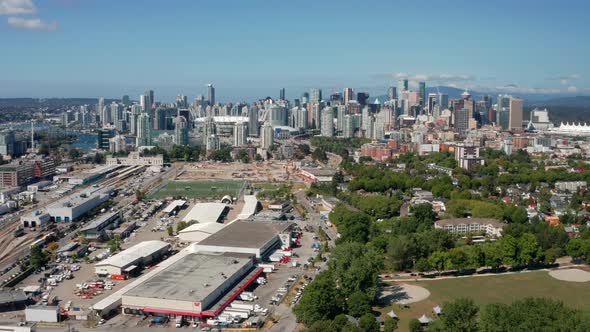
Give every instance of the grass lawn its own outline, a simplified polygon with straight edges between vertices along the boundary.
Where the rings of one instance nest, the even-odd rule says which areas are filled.
[[[241,181],[170,181],[155,192],[149,197],[156,198],[162,198],[178,196],[191,198],[204,199],[208,198],[215,199],[221,198],[225,195],[237,196],[244,183]]]
[[[286,194],[292,189],[289,188],[285,189],[285,186],[289,186],[291,184],[284,182],[286,183],[257,182],[250,186],[255,189],[260,189],[260,193],[258,195],[259,199],[266,200],[283,199]]]
[[[577,308],[590,306],[590,297],[588,292],[590,282],[583,283],[562,281],[552,278],[546,270],[526,273],[498,276],[474,277],[440,280],[434,280],[406,283],[420,286],[429,290],[431,294],[429,298],[423,301],[411,304],[409,308],[403,309],[397,304],[378,309],[384,314],[393,309],[400,318],[399,325],[401,331],[408,331],[409,321],[413,318],[417,318],[423,314],[433,317],[432,308],[437,305],[441,305],[445,302],[464,297],[472,298],[482,309],[486,304],[498,302],[508,303],[527,297],[544,297],[559,300],[572,307]]]
[[[279,184],[268,182],[259,182],[257,183],[253,183],[251,186],[253,187],[262,189],[264,191],[272,191],[277,189],[281,184]]]

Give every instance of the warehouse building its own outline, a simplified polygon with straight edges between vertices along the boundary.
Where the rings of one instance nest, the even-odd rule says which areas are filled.
[[[163,155],[149,156],[140,156],[140,152],[130,152],[127,157],[110,157],[106,159],[106,165],[112,166],[114,165],[137,166],[163,166],[164,162]]]
[[[85,191],[81,193],[75,193],[65,197],[47,206],[46,209],[50,216],[52,221],[59,222],[72,222],[78,220],[79,218],[108,200],[113,190],[110,186],[105,188],[92,188],[92,190]]]
[[[153,240],[142,242],[100,262],[95,265],[95,273],[100,276],[113,275],[133,275],[139,271],[142,267],[151,263],[161,258],[164,254],[168,252],[171,245],[163,241]]]
[[[118,228],[115,229],[110,232],[111,233],[113,237],[117,237],[120,239],[128,238],[137,227],[137,223],[134,221],[130,221],[120,224]]]
[[[182,241],[193,243],[198,243],[221,230],[226,226],[225,224],[215,223],[209,223],[201,224],[197,223],[190,226],[184,229],[179,232],[177,237]]]
[[[337,172],[336,170],[332,169],[307,168],[302,168],[300,171],[300,175],[304,181],[311,183],[324,183],[331,182],[334,176]]]
[[[247,219],[251,217],[261,210],[262,206],[256,197],[256,195],[244,195],[244,206],[243,206],[241,211],[237,218],[240,219]]]
[[[42,322],[55,323],[59,322],[60,318],[59,311],[59,306],[35,305],[26,307],[25,311],[25,315],[26,321],[31,322]]]
[[[185,256],[156,275],[122,295],[122,306],[124,314],[139,314],[168,315],[174,317],[181,315],[189,319],[196,317],[214,317],[220,312],[261,273],[261,269],[255,268],[252,257],[247,255],[225,254],[212,255],[208,254],[191,253]]]
[[[162,211],[169,216],[170,216],[177,213],[182,209],[186,207],[186,201],[184,200],[174,200]]]
[[[121,210],[116,212],[112,212],[101,215],[87,224],[82,228],[80,230],[85,239],[92,241],[98,241],[103,240],[107,238],[107,230],[110,230],[114,229],[118,226],[122,219]]]
[[[196,203],[193,207],[182,220],[186,222],[199,223],[210,223],[221,222],[229,210],[229,208],[226,204],[220,203]]]
[[[44,181],[40,181],[38,182],[27,186],[27,191],[32,192],[47,191],[48,189],[48,187],[52,186],[54,183],[52,181],[46,180]]]
[[[259,259],[263,259],[269,256],[274,249],[280,248],[283,244],[280,235],[291,232],[295,224],[290,222],[274,221],[267,221],[263,222],[255,221],[245,221],[239,220],[227,225],[227,226],[194,245],[195,250],[205,252],[226,252],[248,254],[253,255]]]
[[[84,257],[87,251],[88,247],[89,246],[76,242],[70,242],[57,250],[57,254],[60,256],[69,257],[75,256],[80,257]]]
[[[236,221],[225,226],[199,243],[188,246],[169,258],[160,262],[156,266],[92,306],[100,316],[108,316],[122,306],[124,314],[181,315],[187,317],[215,317],[264,271],[260,268],[254,268],[254,259],[269,255],[285,241],[289,241],[290,232],[295,224],[287,222],[268,222]]]
[[[22,226],[26,228],[32,228],[43,227],[48,224],[51,220],[51,216],[47,213],[46,213],[41,210],[34,210],[29,214],[22,216],[21,219]]]
[[[2,290],[0,293],[0,312],[11,311],[22,310],[29,301],[29,299],[25,293],[20,290],[16,291],[8,290]]]

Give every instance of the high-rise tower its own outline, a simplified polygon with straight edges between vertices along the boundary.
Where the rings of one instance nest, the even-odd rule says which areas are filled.
[[[211,106],[215,105],[215,89],[213,85],[214,84],[208,84],[207,87],[207,92],[208,102]]]

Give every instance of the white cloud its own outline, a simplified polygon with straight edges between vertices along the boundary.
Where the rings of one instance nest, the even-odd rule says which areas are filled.
[[[57,21],[47,22],[40,19],[27,19],[15,17],[9,17],[7,22],[9,26],[15,29],[27,30],[48,31],[53,31],[57,30],[58,26]]]
[[[555,77],[549,77],[548,80],[557,81],[559,81],[560,84],[565,86],[570,84],[571,82],[577,80],[581,78],[581,75],[577,74],[566,74],[568,75],[563,75]]]
[[[32,0],[0,0],[0,15],[15,15],[36,14],[37,9]]]
[[[508,85],[495,87],[496,91],[507,93],[515,93],[538,94],[557,94],[563,92],[559,89],[543,88],[539,88],[521,87],[514,84],[510,84]]]
[[[411,75],[404,73],[397,73],[393,75],[395,79],[407,79],[411,81],[430,81],[451,82],[455,82],[474,81],[476,78],[472,75],[461,75],[439,74],[419,74]]]
[[[565,75],[561,77],[561,79],[570,80],[574,80],[579,79],[582,77],[578,74],[571,74],[569,75]]]
[[[570,86],[567,88],[567,92],[570,93],[576,93],[578,92],[578,88],[575,86]]]

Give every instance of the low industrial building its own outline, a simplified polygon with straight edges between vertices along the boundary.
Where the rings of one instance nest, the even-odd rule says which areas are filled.
[[[113,237],[118,237],[121,239],[123,239],[131,235],[131,234],[137,227],[137,223],[134,221],[130,221],[125,223],[120,224],[118,228],[114,229],[111,233]]]
[[[0,331],[5,332],[33,332],[38,331],[36,324],[38,324],[34,322],[28,323],[30,322],[23,322],[25,323],[18,322],[12,321],[14,322],[6,322],[1,324],[0,327]]]
[[[102,214],[90,222],[80,229],[80,231],[85,239],[92,241],[98,241],[103,240],[107,238],[107,231],[114,229],[118,226],[122,219],[122,216],[120,211]]]
[[[21,217],[21,223],[23,227],[28,228],[32,228],[43,227],[48,224],[51,220],[51,216],[47,213],[41,210],[36,210],[28,214]]]
[[[170,216],[171,215],[175,214],[182,209],[186,207],[186,201],[184,200],[173,200],[163,211],[163,212]]]
[[[12,199],[13,196],[17,195],[22,191],[20,187],[16,187],[4,188],[0,187],[0,203],[3,204],[7,202]]]
[[[274,201],[268,205],[268,209],[274,211],[286,212],[290,209],[290,205],[289,201]]]
[[[30,300],[25,293],[21,290],[14,290],[16,291],[7,290],[0,291],[0,312],[22,310]]]
[[[27,187],[27,191],[31,192],[35,192],[47,190],[47,188],[53,185],[53,182],[48,180],[44,180],[46,181],[40,181],[36,183],[28,185]]]
[[[121,168],[121,166],[115,165],[109,165],[93,168],[82,173],[74,174],[67,176],[60,176],[60,178],[67,178],[68,183],[71,185],[86,185],[115,174],[117,170]],[[56,177],[54,177],[55,182]]]
[[[300,176],[306,181],[310,183],[325,183],[332,182],[333,177],[338,171],[331,169],[307,168],[302,168],[300,171]]]
[[[255,280],[262,270],[255,268],[253,258],[247,255],[225,254],[216,255],[193,253],[185,256],[159,273],[122,295],[122,306],[124,314],[157,315],[164,315],[174,317],[182,316],[186,319],[194,319],[194,317],[214,317],[226,307],[248,285]]]
[[[254,267],[255,263],[261,258],[269,255],[284,244],[291,242],[290,235],[295,224],[286,222],[271,222],[235,221],[227,225],[211,223],[201,225],[213,233],[199,243],[193,243],[167,259],[162,261],[136,279],[118,289],[93,305],[94,310],[101,316],[108,316],[122,306],[124,314],[154,315],[173,317],[180,315],[190,320],[217,316],[262,273],[264,269]],[[131,262],[117,263],[110,261],[114,256],[99,264],[104,267],[116,265],[119,270]],[[218,225],[221,229],[213,230]]]
[[[171,245],[163,241],[153,240],[151,241],[144,241],[100,262],[95,265],[95,273],[100,276],[113,275],[132,275],[138,271],[144,266],[149,264],[161,258],[164,254],[168,252]]]
[[[495,219],[489,218],[456,218],[454,219],[445,219],[436,221],[434,224],[435,229],[443,229],[453,233],[465,234],[468,233],[485,232],[486,235],[490,236],[501,237],[504,223]]]
[[[31,322],[41,322],[56,323],[60,321],[59,308],[58,306],[35,305],[25,308],[25,315],[26,321]]]
[[[244,205],[239,215],[238,214],[238,219],[248,219],[262,209],[262,207],[255,195],[244,195]]]
[[[57,254],[60,256],[68,257],[75,256],[79,257],[83,257],[87,251],[88,247],[89,246],[76,242],[70,242],[57,250]]]
[[[127,157],[111,157],[106,159],[106,165],[112,166],[114,165],[137,166],[163,166],[164,162],[163,155],[151,156],[140,156],[140,152],[134,151],[136,152],[130,152]]]
[[[257,214],[249,218],[248,219],[248,220],[255,221],[263,221],[261,222],[270,221],[277,221],[286,220],[287,218],[286,214],[283,212],[279,210],[262,210]]]
[[[79,193],[75,193],[65,197],[47,206],[46,209],[50,216],[52,221],[59,222],[74,222],[91,210],[97,207],[108,200],[113,190],[110,186],[105,188],[97,188]]]
[[[191,223],[211,223],[220,222],[225,216],[229,210],[229,208],[226,204],[220,203],[196,203],[193,207],[187,214],[183,219],[183,221]]]
[[[227,225],[227,226],[194,245],[195,250],[206,252],[226,252],[248,254],[253,255],[259,259],[263,259],[269,256],[273,250],[279,248],[283,245],[291,246],[289,242],[288,244],[283,243],[282,234],[290,234],[293,228],[294,224],[290,222],[286,222],[268,221],[264,222],[254,221],[245,221],[239,220]]]
[[[190,226],[180,231],[177,236],[181,241],[193,243],[198,243],[221,230],[227,225],[219,223],[206,223],[202,224],[198,223]]]

